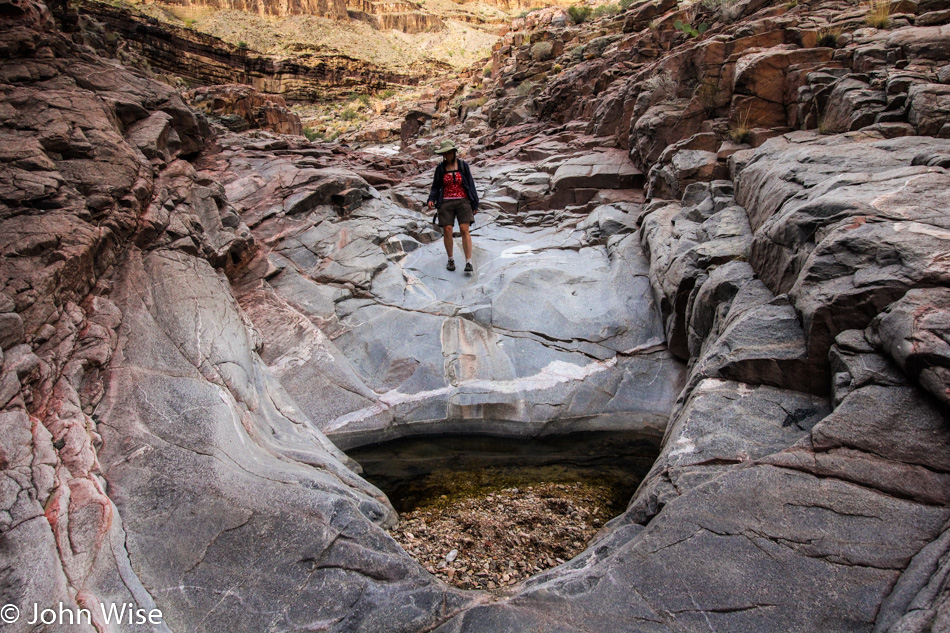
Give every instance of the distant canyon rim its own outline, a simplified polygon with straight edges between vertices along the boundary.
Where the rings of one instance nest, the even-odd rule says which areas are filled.
[[[547,633],[741,631],[928,633],[950,629],[950,0],[729,0],[686,3],[664,0],[553,7],[393,2],[234,2],[176,5],[0,0],[0,599],[5,630],[451,633],[543,631]],[[389,535],[399,515],[348,452],[390,440],[419,441],[413,459],[452,461],[450,436],[519,438],[520,446],[613,434],[640,437],[653,448],[630,500],[579,555],[494,591],[459,589],[419,564]],[[426,205],[438,141],[453,139],[471,164],[481,202],[473,229],[475,272],[447,271],[440,234]],[[91,613],[89,623],[45,625],[26,616],[58,605]],[[448,61],[449,43],[485,36],[486,57]],[[105,622],[115,604],[162,614],[160,623]],[[356,25],[342,36],[327,25]]]

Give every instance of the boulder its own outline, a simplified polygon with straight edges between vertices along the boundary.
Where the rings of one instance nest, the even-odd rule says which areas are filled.
[[[629,139],[630,157],[640,169],[648,169],[660,156],[669,145],[692,136],[700,131],[704,115],[701,108],[694,111],[686,109],[688,103],[685,99],[674,102],[667,102],[652,106],[641,116],[631,121]]]
[[[832,404],[836,407],[852,392],[867,385],[900,386],[907,384],[906,376],[889,358],[881,354],[868,341],[864,333],[859,330],[848,330],[838,335],[829,354],[829,359],[833,375],[832,394]]]
[[[870,327],[874,339],[896,362],[904,372],[943,403],[950,405],[950,342],[946,333],[950,330],[950,288],[922,288],[909,290],[902,298],[889,306],[873,321]]]
[[[918,134],[950,138],[950,86],[939,84],[928,83],[914,85],[909,88],[907,101],[908,105],[907,119],[915,128]]]
[[[825,132],[843,132],[857,130],[874,123],[879,112],[883,110],[886,105],[886,98],[883,91],[871,89],[867,83],[849,76],[841,79],[835,83],[827,100],[827,104],[821,118],[820,125]]]
[[[773,139],[760,148],[759,159],[738,170],[737,198],[748,211],[755,234],[750,260],[758,276],[776,293],[787,292],[803,323],[811,358],[824,358],[835,336],[843,330],[866,327],[874,316],[916,284],[942,284],[946,274],[936,254],[945,249],[948,235],[941,210],[945,205],[946,171],[925,166],[949,150],[945,141],[916,136],[883,140],[877,135],[832,140],[803,136],[788,140]],[[773,167],[783,174],[794,172],[797,178],[762,179]],[[839,173],[844,163],[854,173],[827,178],[828,173]],[[764,158],[766,154],[779,159],[783,166]]]
[[[126,139],[140,150],[148,160],[156,159],[164,163],[170,162],[179,152],[181,147],[179,138],[172,125],[172,117],[164,112],[155,112],[150,116],[133,124],[126,130]]]
[[[939,26],[927,26],[909,29],[900,29],[887,38],[886,47],[898,50],[903,58],[910,59],[922,59],[945,62],[950,60],[950,23]]]
[[[566,161],[558,167],[551,180],[551,188],[556,191],[573,188],[594,188],[598,189],[617,188],[633,188],[642,186],[645,177],[630,162],[626,152],[619,150],[609,150],[580,156]]]

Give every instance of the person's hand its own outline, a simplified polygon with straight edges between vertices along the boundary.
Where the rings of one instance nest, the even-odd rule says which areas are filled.
[[[428,201],[428,205],[427,205],[430,210],[434,208],[434,202],[432,201]]]

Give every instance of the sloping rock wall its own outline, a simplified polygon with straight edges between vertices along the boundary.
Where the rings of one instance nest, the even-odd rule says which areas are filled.
[[[126,605],[163,611],[162,623],[153,630],[230,631],[329,626],[360,630],[415,631],[433,626],[473,600],[443,586],[424,572],[382,529],[396,518],[385,496],[357,476],[357,467],[332,445],[280,385],[258,354],[263,341],[232,295],[229,277],[239,273],[258,247],[218,182],[186,161],[211,141],[207,124],[169,88],[83,51],[54,31],[44,6],[30,4],[6,21],[0,43],[9,58],[2,62],[3,146],[0,194],[3,338],[0,357],[2,469],[2,600],[21,607],[23,618],[9,630],[32,631],[48,627],[26,623],[33,606],[89,609],[94,621],[73,626],[75,630],[139,630],[135,624],[106,624],[99,606]]]
[[[112,56],[130,54],[157,75],[168,75],[168,83],[174,83],[174,78],[181,78],[199,85],[246,84],[263,93],[279,95],[289,100],[309,101],[357,88],[382,88],[390,84],[416,85],[422,77],[409,73],[397,73],[377,68],[370,64],[338,54],[280,59],[233,46],[218,38],[189,29],[176,27],[138,16],[124,9],[92,0],[82,0],[79,6],[80,12],[96,21],[114,35],[101,37],[90,42],[99,50]],[[115,49],[121,43],[122,54]]]

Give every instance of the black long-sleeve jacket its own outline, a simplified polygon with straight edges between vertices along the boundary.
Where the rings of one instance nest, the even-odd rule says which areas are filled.
[[[474,181],[470,168],[467,162],[461,159],[456,159],[458,166],[458,170],[462,177],[462,182],[463,188],[467,196],[471,203],[473,211],[478,211],[479,200]],[[427,202],[434,202],[437,209],[442,205],[444,195],[443,188],[445,169],[445,162],[442,160],[436,168],[433,182]]]

